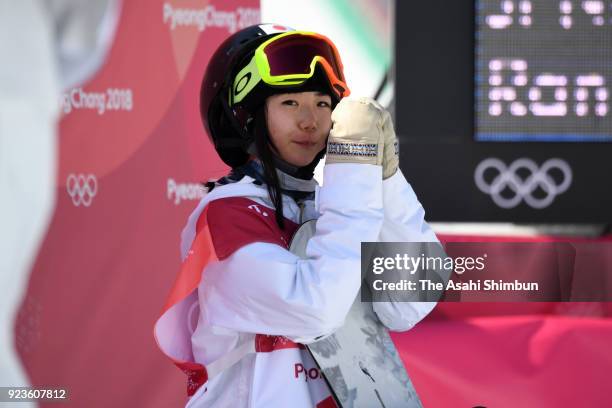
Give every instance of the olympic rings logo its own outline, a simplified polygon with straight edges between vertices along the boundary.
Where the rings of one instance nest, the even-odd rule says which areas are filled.
[[[74,174],[70,174],[67,179],[66,184],[67,191],[72,200],[73,204],[77,207],[81,205],[88,207],[92,204],[93,199],[97,193],[98,185],[96,177],[92,174],[86,174],[88,175],[80,174],[76,175]]]
[[[495,203],[502,208],[509,209],[518,206],[523,200],[531,207],[537,209],[545,208],[552,204],[556,197],[568,190],[572,182],[572,170],[567,162],[557,158],[549,159],[539,167],[533,160],[526,158],[519,158],[508,166],[498,158],[487,158],[476,167],[474,177],[477,187],[484,193],[490,195]],[[558,183],[550,174],[550,170],[557,170],[563,175],[562,180]],[[485,180],[484,173],[493,170],[498,174],[489,183]],[[521,168],[527,170],[529,174],[524,180],[517,173]],[[545,197],[537,198],[533,193],[539,188],[545,193]],[[500,193],[506,189],[511,190],[514,196],[507,198]]]

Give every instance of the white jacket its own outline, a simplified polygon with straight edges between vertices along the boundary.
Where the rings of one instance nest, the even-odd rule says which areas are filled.
[[[274,342],[290,340],[297,343],[307,344],[332,333],[341,326],[360,288],[360,242],[387,241],[437,241],[434,233],[424,220],[424,210],[400,171],[383,183],[380,166],[357,164],[332,164],[325,167],[323,186],[317,189],[314,201],[307,201],[302,211],[290,197],[283,196],[284,216],[295,223],[318,217],[316,232],[307,245],[307,259],[299,259],[283,245],[285,238],[278,242],[259,242],[259,234],[263,237],[272,233],[264,226],[274,222],[274,211],[265,186],[256,185],[250,177],[245,177],[239,182],[217,187],[205,196],[191,216],[183,232],[181,250],[185,258],[195,236],[196,223],[208,203],[231,197],[243,197],[255,203],[242,209],[235,207],[226,213],[209,208],[208,217],[211,222],[228,228],[210,227],[214,246],[232,246],[233,242],[222,242],[225,230],[230,235],[233,227],[244,238],[243,226],[234,221],[244,216],[252,217],[256,227],[245,227],[253,237],[252,242],[235,248],[218,260],[206,265],[198,290],[200,313],[191,340],[194,361],[207,365],[243,345],[254,341],[256,334],[273,336]],[[329,391],[314,362],[303,349],[290,346],[274,348],[267,352],[250,353],[199,388],[187,403],[187,407],[284,407],[307,408],[332,406]],[[378,317],[390,330],[401,331],[411,328],[432,310],[435,303],[401,303],[384,302],[372,304]],[[221,200],[215,208],[224,208]]]

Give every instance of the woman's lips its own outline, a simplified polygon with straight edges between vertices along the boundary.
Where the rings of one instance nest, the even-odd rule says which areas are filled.
[[[311,146],[315,145],[315,143],[310,141],[295,141],[294,139],[293,143],[297,144],[303,147],[311,147]]]

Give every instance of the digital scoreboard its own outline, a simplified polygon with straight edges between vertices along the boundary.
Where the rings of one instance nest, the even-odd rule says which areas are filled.
[[[601,142],[612,141],[611,85],[612,81],[612,0],[478,0],[476,4],[475,57],[476,140],[483,141]]]
[[[577,223],[612,223],[612,0],[428,0],[423,2],[395,1],[395,63],[393,67],[395,124],[400,142],[400,166],[424,207],[428,221],[452,222]]]

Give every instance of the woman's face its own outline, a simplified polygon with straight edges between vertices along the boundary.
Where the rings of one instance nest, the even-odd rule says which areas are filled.
[[[302,167],[311,163],[319,152],[324,149],[328,135],[332,125],[331,118],[331,99],[329,95],[318,92],[302,92],[298,93],[279,94],[268,97],[266,101],[266,112],[267,124],[272,144],[280,158],[297,167]]]

